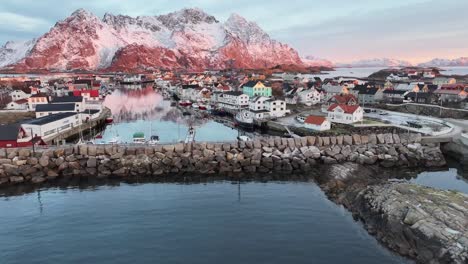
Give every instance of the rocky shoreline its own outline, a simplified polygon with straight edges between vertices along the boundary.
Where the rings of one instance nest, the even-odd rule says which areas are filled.
[[[326,173],[319,181],[322,188],[333,201],[346,207],[355,217],[363,223],[365,228],[381,242],[390,249],[404,256],[415,259],[417,263],[468,263],[468,195],[452,191],[439,190],[390,179],[390,175],[380,174],[375,167],[364,167],[357,164],[347,163],[333,165],[325,169]]]
[[[63,147],[32,153],[30,149],[8,149],[0,155],[0,178],[0,185],[30,183],[37,184],[61,178],[86,177],[105,178],[113,177],[126,179],[134,177],[161,177],[165,175],[174,175],[198,173],[206,175],[215,174],[243,174],[277,172],[309,171],[321,164],[334,164],[348,162],[370,165],[377,164],[384,167],[404,166],[411,167],[421,166],[436,167],[445,165],[445,160],[439,145],[430,144],[422,145],[420,134],[382,134],[358,135],[353,136],[285,138],[265,138],[253,141],[217,144],[207,143],[198,143],[167,145],[160,145],[149,147],[121,146],[117,145],[84,145]]]

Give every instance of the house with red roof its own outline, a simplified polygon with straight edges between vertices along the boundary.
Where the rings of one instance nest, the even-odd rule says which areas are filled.
[[[343,94],[335,95],[327,100],[322,106],[322,111],[324,112],[328,112],[328,109],[331,105],[336,104],[351,105],[349,106],[355,105],[359,105],[359,103],[358,98],[353,94],[349,93],[347,94]]]
[[[28,103],[28,99],[21,99],[19,100],[13,101],[9,103],[5,109],[10,110],[28,110],[29,106]]]
[[[335,104],[333,104],[327,109],[328,115],[328,119],[332,122],[337,123],[350,124],[362,121],[363,119],[363,109],[358,105]]]
[[[331,122],[325,117],[321,116],[317,116],[311,115],[307,117],[304,122],[304,126],[309,129],[317,131],[323,131],[330,130],[331,126]]]

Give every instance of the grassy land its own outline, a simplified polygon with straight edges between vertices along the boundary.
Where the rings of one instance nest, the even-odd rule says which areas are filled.
[[[5,124],[11,124],[26,120],[32,119],[35,118],[35,113],[33,112],[13,112],[11,113],[0,113],[0,124],[4,125]]]

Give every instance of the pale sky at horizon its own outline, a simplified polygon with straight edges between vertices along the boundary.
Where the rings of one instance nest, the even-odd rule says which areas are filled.
[[[468,0],[330,0],[326,1],[312,0],[279,1],[251,0],[222,1],[218,0],[189,0],[185,1],[169,0],[85,0],[78,1],[47,0],[1,0],[0,11],[0,46],[9,40],[25,40],[40,36],[48,31],[56,22],[65,18],[78,8],[84,8],[101,17],[107,12],[115,14],[123,14],[132,16],[145,15],[158,15],[190,7],[201,8],[221,21],[225,21],[231,13],[237,13],[249,20],[257,22],[273,38],[283,42],[298,50],[302,57],[309,55],[323,58],[338,62],[348,62],[356,60],[374,58],[393,58],[407,60],[414,63],[424,62],[437,57],[451,59],[461,57],[468,57],[468,17],[462,12],[468,10]]]

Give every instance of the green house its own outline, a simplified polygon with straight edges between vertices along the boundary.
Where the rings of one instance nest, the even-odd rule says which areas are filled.
[[[262,82],[258,81],[250,81],[243,85],[243,93],[247,95],[251,98],[258,96],[263,96],[268,97],[272,96],[272,88],[270,87],[265,86]]]

